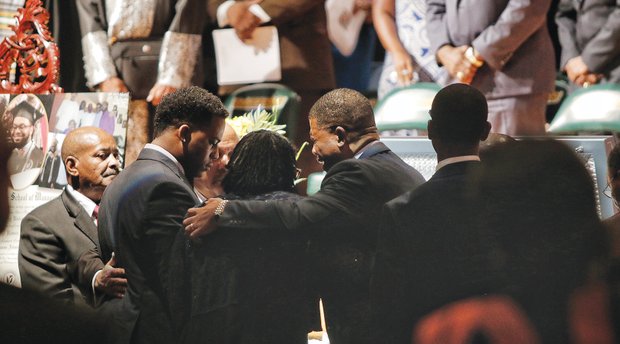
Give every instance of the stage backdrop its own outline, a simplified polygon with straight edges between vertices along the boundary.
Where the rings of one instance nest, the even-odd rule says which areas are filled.
[[[58,196],[67,182],[63,163],[60,154],[64,137],[73,129],[84,126],[98,126],[113,135],[120,150],[121,159],[124,159],[128,117],[129,95],[113,93],[67,93],[63,94],[41,95],[24,94],[16,95],[0,95],[0,114],[5,132],[0,133],[0,139],[7,140],[9,146],[14,147],[8,165],[11,183],[8,194],[10,207],[10,214],[6,231],[0,235],[0,282],[20,287],[21,284],[17,261],[20,233],[20,224],[23,217],[36,207]]]

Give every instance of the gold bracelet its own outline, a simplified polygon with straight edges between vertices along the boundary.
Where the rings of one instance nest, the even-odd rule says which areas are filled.
[[[469,46],[465,53],[465,57],[471,64],[477,68],[481,67],[484,64],[484,60],[481,59],[477,57],[477,53],[473,47]]]
[[[215,218],[218,219],[223,213],[225,207],[228,202],[228,200],[222,200],[218,205],[215,210],[214,213]]]

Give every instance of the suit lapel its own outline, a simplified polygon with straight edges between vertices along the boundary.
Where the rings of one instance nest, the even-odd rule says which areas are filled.
[[[92,219],[90,214],[87,214],[83,207],[65,190],[61,195],[61,198],[69,215],[74,219],[74,223],[75,227],[83,233],[98,247],[98,239],[97,228]]]

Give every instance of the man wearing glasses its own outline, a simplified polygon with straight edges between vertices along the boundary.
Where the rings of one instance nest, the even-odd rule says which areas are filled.
[[[10,157],[8,165],[10,175],[15,174],[33,168],[41,166],[43,159],[43,152],[41,148],[36,146],[32,139],[34,130],[34,121],[33,114],[34,110],[27,103],[23,102],[17,106],[13,111],[13,122],[10,131],[11,138],[14,148]]]

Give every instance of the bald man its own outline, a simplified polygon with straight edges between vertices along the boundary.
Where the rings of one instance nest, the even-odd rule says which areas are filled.
[[[204,171],[198,177],[194,178],[194,186],[199,196],[204,200],[212,197],[216,197],[223,194],[223,188],[221,184],[227,173],[227,166],[232,152],[240,139],[232,126],[227,123],[225,127],[221,142],[219,143],[217,148],[219,155],[218,159],[212,161],[211,165]]]
[[[59,197],[33,210],[22,221],[18,262],[23,288],[32,290],[50,297],[77,304],[91,304],[95,301],[92,297],[93,290],[121,297],[126,287],[123,269],[113,268],[114,263],[113,259],[105,265],[100,259],[85,265],[77,263],[81,256],[89,250],[96,250],[99,246],[97,230],[97,211],[103,192],[120,171],[119,154],[114,138],[104,130],[94,127],[81,127],[69,133],[64,140],[61,154],[66,170],[68,185]],[[90,270],[85,274],[79,267],[87,266]]]

